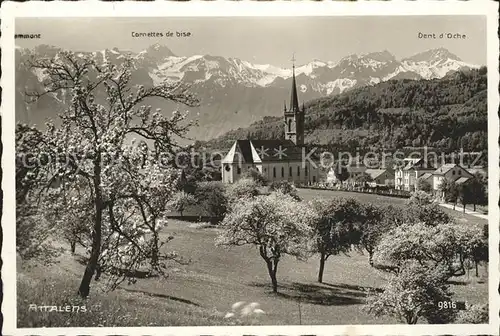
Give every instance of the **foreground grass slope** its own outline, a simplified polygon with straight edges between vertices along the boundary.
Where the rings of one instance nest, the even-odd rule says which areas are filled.
[[[226,250],[214,246],[213,240],[216,235],[216,229],[199,229],[185,222],[171,220],[164,234],[174,234],[175,238],[168,246],[192,261],[187,266],[173,265],[168,279],[158,278],[141,279],[134,285],[125,284],[114,292],[104,293],[94,281],[90,298],[85,304],[75,295],[83,268],[71,255],[65,255],[58,264],[48,268],[43,267],[24,270],[18,275],[18,327],[93,326],[160,326],[193,325],[264,324],[324,324],[397,323],[390,318],[376,319],[360,309],[369,290],[378,290],[385,282],[385,275],[368,266],[367,256],[355,253],[333,257],[327,262],[323,285],[315,282],[318,263],[316,257],[304,263],[291,258],[285,258],[280,265],[278,272],[280,294],[273,296],[266,270],[257,250],[243,247]],[[470,277],[453,278],[452,290],[457,293],[455,299],[468,301],[472,303],[485,303],[487,299],[487,285],[483,278],[475,278],[471,272]],[[251,318],[236,320],[223,318],[233,304],[238,301],[257,302],[266,313],[257,319]],[[53,305],[86,305],[91,312],[77,314],[28,312],[30,303]],[[485,269],[481,268],[481,275],[485,276]]]

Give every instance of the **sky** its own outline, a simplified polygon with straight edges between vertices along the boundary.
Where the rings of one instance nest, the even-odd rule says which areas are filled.
[[[188,56],[200,54],[238,58],[260,64],[269,64],[289,68],[293,54],[298,65],[309,62],[316,59],[335,62],[350,54],[359,54],[387,50],[399,59],[434,48],[442,47],[446,48],[466,62],[479,65],[486,65],[486,18],[481,16],[332,16],[318,17],[215,17],[128,18],[17,18],[16,23],[16,34],[41,34],[39,39],[26,40],[16,39],[16,46],[31,48],[39,44],[47,44],[75,51],[92,51],[115,48],[138,52],[155,43],[166,45],[178,56]],[[163,33],[163,37],[132,37],[133,33],[148,33],[150,32]],[[440,33],[465,34],[465,38],[450,38],[439,39]],[[176,31],[190,33],[190,37],[176,37]],[[437,38],[419,38],[419,34],[435,34]],[[173,33],[172,38],[165,35],[169,31]]]

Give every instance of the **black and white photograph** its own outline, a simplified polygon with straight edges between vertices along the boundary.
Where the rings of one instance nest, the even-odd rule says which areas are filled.
[[[2,108],[3,150],[4,179],[11,179],[12,191],[4,181],[5,213],[2,222],[5,240],[16,246],[2,252],[2,258],[13,271],[3,288],[13,300],[10,326],[27,332],[48,328],[103,328],[225,326],[368,326],[394,325],[406,328],[437,325],[471,326],[486,333],[498,320],[498,269],[497,265],[498,227],[498,163],[498,132],[497,97],[491,96],[498,63],[491,63],[490,18],[484,9],[483,14],[395,15],[279,15],[187,15],[85,15],[42,17],[16,16],[10,29],[15,50],[11,61],[13,109]]]

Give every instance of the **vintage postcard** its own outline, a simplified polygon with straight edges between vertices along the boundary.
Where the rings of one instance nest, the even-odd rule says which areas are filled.
[[[339,3],[327,2],[57,3],[7,3],[2,9],[2,99],[3,240],[2,259],[4,335],[84,335],[387,335],[498,334],[499,160],[497,3],[487,1],[467,2],[437,2]]]

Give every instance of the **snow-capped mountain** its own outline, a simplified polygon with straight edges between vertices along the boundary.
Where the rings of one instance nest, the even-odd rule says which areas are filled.
[[[443,48],[439,48],[420,53],[408,58],[402,60],[402,63],[405,69],[408,69],[417,73],[423,78],[427,79],[436,78],[441,78],[451,72],[466,68],[471,68],[478,67],[462,61],[454,54]]]
[[[257,64],[241,59],[207,55],[177,56],[167,46],[156,44],[138,53],[121,50],[116,48],[90,52],[76,52],[80,55],[92,55],[98,62],[121,63],[127,56],[133,60],[134,71],[132,77],[133,84],[155,85],[165,81],[183,81],[191,84],[191,89],[201,101],[201,107],[193,111],[201,126],[195,133],[197,138],[206,139],[219,135],[231,129],[244,126],[265,116],[282,114],[283,100],[288,100],[291,83],[292,69],[279,67],[271,64]],[[451,72],[463,69],[477,68],[478,66],[463,62],[460,58],[443,48],[439,48],[420,53],[399,61],[388,51],[375,52],[361,55],[348,55],[337,62],[316,60],[294,67],[301,102],[327,95],[338,94],[360,86],[371,85],[393,79],[425,79],[440,78]],[[61,49],[45,45],[40,45],[32,49],[16,48],[16,78],[17,100],[16,117],[21,121],[42,124],[45,117],[54,117],[56,112],[62,109],[67,98],[63,94],[48,96],[34,105],[25,105],[23,95],[26,90],[40,89],[46,75],[42,71],[29,69],[25,64],[30,57],[43,58],[59,57]]]

